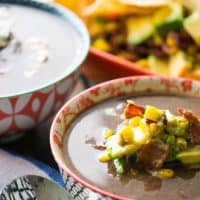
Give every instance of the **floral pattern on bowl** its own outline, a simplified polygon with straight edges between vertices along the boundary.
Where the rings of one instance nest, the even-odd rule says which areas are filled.
[[[6,98],[0,99],[0,140],[2,143],[11,141],[16,139],[22,136],[27,130],[32,128],[55,113],[61,106],[65,100],[69,97],[73,89],[76,84],[78,74],[74,73],[60,82],[56,84],[33,93],[18,96],[10,98]]]

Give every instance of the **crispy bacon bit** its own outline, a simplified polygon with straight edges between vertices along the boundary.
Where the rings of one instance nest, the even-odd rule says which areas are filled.
[[[181,108],[180,109],[179,107],[178,112],[182,115],[188,120],[190,125],[189,128],[189,137],[191,141],[192,144],[200,144],[200,122],[198,116],[195,115],[192,111]]]
[[[196,123],[198,120],[198,116],[195,115],[192,111],[182,108],[178,108],[178,112],[179,114],[184,116],[189,122],[191,124],[192,123]]]
[[[192,144],[200,144],[200,122],[198,121],[197,123],[193,123],[189,128],[189,137],[191,141]]]
[[[89,144],[94,148],[98,150],[105,150],[106,148],[106,146],[102,145],[97,145],[96,141],[97,140],[93,137],[89,138],[86,138],[85,143],[88,144]]]
[[[93,145],[93,149],[94,148],[98,150],[106,150],[106,146],[100,145]]]
[[[127,105],[124,110],[124,114],[126,118],[130,118],[138,115],[142,115],[144,113],[145,109],[143,106],[136,104],[132,101],[128,100],[127,103]]]
[[[159,141],[150,141],[144,145],[141,150],[138,156],[138,162],[143,164],[146,168],[154,169],[158,169],[162,167],[166,159],[169,152],[169,145],[164,143],[165,142]]]

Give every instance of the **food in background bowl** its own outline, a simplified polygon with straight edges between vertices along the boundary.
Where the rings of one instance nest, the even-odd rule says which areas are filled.
[[[72,13],[68,10],[54,4],[47,4],[36,1],[20,1],[8,0],[0,2],[0,86],[0,125],[0,141],[8,140],[4,138],[16,137],[20,136],[24,131],[33,127],[55,112],[62,104],[65,98],[69,96],[76,83],[79,66],[87,54],[89,46],[89,38],[88,33],[83,23]]]
[[[154,1],[150,0],[146,1],[139,1],[135,0],[131,1],[115,0],[101,1],[95,1],[90,5],[86,7],[81,16],[85,17],[91,37],[91,45],[96,49],[91,48],[87,62],[84,66],[83,71],[91,77],[95,75],[95,70],[91,69],[95,61],[104,59],[107,64],[106,68],[98,65],[99,72],[113,69],[113,75],[109,73],[111,78],[120,76],[120,70],[125,75],[149,74],[151,73],[177,77],[185,77],[189,78],[200,79],[199,58],[199,35],[198,24],[200,20],[199,12],[194,12],[189,9],[179,1],[162,0]],[[108,80],[109,76],[102,72],[102,77]],[[111,64],[115,62],[118,66],[114,72],[115,66]],[[123,62],[122,59],[129,61],[130,62]],[[95,49],[101,50],[96,52]],[[101,53],[103,50],[106,54]],[[106,55],[114,55],[114,57]]]
[[[188,77],[200,79],[199,58],[199,42],[198,27],[197,29],[200,19],[198,11],[193,13],[190,12],[178,2],[170,2],[154,10],[149,14],[138,11],[131,14],[130,12],[126,13],[126,12],[121,15],[113,11],[112,15],[116,15],[110,19],[110,13],[103,12],[98,12],[101,5],[93,9],[89,7],[86,10],[91,20],[88,25],[92,41],[92,46],[96,48],[113,54],[131,61],[137,65],[145,68],[157,73],[179,77]],[[149,8],[143,8],[142,11],[149,10]]]
[[[151,77],[148,76],[144,77],[127,77],[106,82],[95,86],[83,92],[66,103],[60,110],[56,116],[52,125],[50,135],[51,149],[55,159],[60,169],[67,188],[74,197],[97,199],[97,197],[104,199],[146,199],[150,200],[155,198],[164,200],[179,199],[198,199],[200,194],[199,187],[199,142],[194,140],[193,136],[185,137],[186,132],[192,129],[193,125],[199,127],[199,119],[189,112],[180,109],[181,116],[176,116],[175,114],[178,107],[191,110],[199,116],[199,97],[200,85],[198,81],[194,81],[182,79]],[[166,163],[164,170],[160,170],[157,164],[162,162],[156,160],[157,171],[152,172],[152,166],[145,171],[141,162],[131,169],[121,174],[116,172],[115,164],[120,173],[123,168],[118,160],[109,162],[100,162],[99,158],[106,161],[107,153],[105,157],[100,157],[105,148],[105,144],[102,145],[105,131],[109,129],[121,131],[119,124],[124,120],[123,111],[127,104],[127,99],[129,99],[129,104],[133,105],[133,100],[137,106],[125,110],[126,118],[136,112],[143,116],[144,107],[140,105],[149,105],[145,111],[144,117],[148,118],[149,123],[159,119],[165,109],[168,117],[171,115],[174,120],[170,121],[171,125],[166,127],[170,134],[164,134],[165,139],[163,141],[157,140],[153,140],[156,142],[160,141],[159,146],[168,154],[161,154],[162,158],[169,159],[170,162]],[[116,146],[114,153],[118,152],[118,156],[125,150],[120,145],[110,141],[111,147]],[[141,135],[137,134],[138,141],[142,141],[146,144],[150,143],[151,147],[158,147],[151,141],[139,140]],[[194,117],[195,123],[190,126],[185,116]],[[174,141],[182,148],[186,149],[183,151],[178,151],[173,149],[176,145]],[[131,136],[123,133],[124,141],[128,142]],[[148,159],[153,153],[144,152],[144,157]],[[127,146],[123,145],[128,150],[132,150],[133,145]],[[108,131],[106,137],[113,135],[112,131]],[[197,130],[194,137],[198,140],[199,134]],[[146,130],[146,122],[140,125]],[[134,162],[135,156],[132,156],[129,161]],[[113,156],[113,152],[108,150],[111,156]],[[166,139],[168,144],[162,142]],[[167,119],[162,122],[167,124]],[[175,134],[183,134],[176,137]],[[176,120],[180,121],[177,126]],[[191,151],[187,150],[190,146]],[[159,152],[156,158],[160,156]]]

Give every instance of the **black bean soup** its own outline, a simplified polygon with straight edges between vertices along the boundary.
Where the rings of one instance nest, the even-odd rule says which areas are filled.
[[[117,175],[114,171],[112,165],[99,162],[98,157],[101,152],[99,149],[101,149],[100,143],[101,145],[103,138],[103,133],[107,127],[112,128],[116,128],[121,119],[117,117],[119,113],[121,113],[127,98],[116,98],[115,99],[106,101],[93,107],[79,116],[72,124],[65,137],[64,144],[64,152],[66,156],[66,163],[72,171],[84,180],[95,186],[108,192],[132,199],[141,200],[156,200],[154,199],[162,200],[183,200],[187,199],[200,200],[200,192],[199,188],[200,182],[200,173],[196,170],[185,170],[178,168],[176,170],[176,174],[175,178],[163,180],[141,171],[133,171],[130,173],[123,175]],[[182,107],[193,110],[196,114],[200,115],[199,99],[193,97],[171,96],[164,96],[160,95],[150,96],[140,96],[128,98],[133,100],[137,103],[145,105],[153,105],[163,109],[167,109],[176,114],[177,107]]]

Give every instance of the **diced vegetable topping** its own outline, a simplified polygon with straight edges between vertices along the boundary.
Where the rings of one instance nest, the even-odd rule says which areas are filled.
[[[176,115],[167,110],[160,109],[151,105],[141,106],[132,101],[128,100],[122,113],[122,122],[113,130],[108,128],[105,132],[103,142],[106,148],[103,154],[99,157],[99,161],[104,162],[108,162],[112,161],[118,174],[124,174],[131,168],[138,167],[138,165],[147,170],[153,170],[153,174],[158,177],[165,179],[174,177],[175,173],[169,166],[176,166],[172,164],[178,162],[184,166],[193,167],[200,166],[200,120],[195,114],[188,110],[182,108],[178,109],[178,114]]]
[[[134,44],[136,45],[141,43],[150,37],[151,37],[154,32],[154,28],[152,22],[152,17],[150,16],[146,16],[144,17],[136,17],[128,18],[126,23],[127,31],[127,40],[128,44]]]
[[[191,164],[200,163],[200,146],[195,146],[197,147],[189,148],[188,149],[177,154],[177,159],[181,161],[184,164]]]
[[[159,178],[166,179],[173,178],[174,176],[174,171],[171,169],[161,169],[156,172],[156,176],[161,177]]]
[[[138,67],[142,67],[154,72],[175,77],[187,77],[200,80],[200,58],[199,54],[200,50],[200,10],[191,10],[181,1],[166,0],[165,3],[155,7],[154,4],[147,6],[143,5],[148,5],[146,0],[140,1],[136,1],[143,6],[135,6],[135,2],[124,0],[123,1],[109,0],[102,0],[90,5],[86,10],[87,15],[86,19],[91,37],[91,44],[96,48],[113,54],[121,58],[126,59],[137,64]]]
[[[149,120],[156,121],[160,120],[163,114],[163,112],[159,109],[158,109],[155,107],[151,106],[147,106],[145,110],[144,117],[144,118]]]
[[[184,26],[185,28],[192,37],[196,42],[199,46],[200,44],[200,12],[198,11],[197,11],[193,13],[184,20]]]
[[[159,32],[160,30],[161,32],[166,34],[169,30],[178,30],[181,28],[183,20],[183,9],[182,5],[176,2],[174,2],[156,12],[154,16],[154,24]]]

